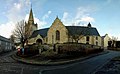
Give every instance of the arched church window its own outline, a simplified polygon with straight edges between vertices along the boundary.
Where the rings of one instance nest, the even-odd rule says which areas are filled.
[[[89,36],[87,36],[86,39],[86,41],[89,41]]]
[[[56,40],[60,40],[60,33],[57,29],[56,34]]]

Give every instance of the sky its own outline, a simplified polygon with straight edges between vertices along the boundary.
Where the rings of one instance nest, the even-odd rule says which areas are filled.
[[[113,36],[119,39],[120,41],[120,29],[119,31],[120,25],[120,0],[0,0],[0,35],[5,37],[9,38],[12,33],[13,29],[14,30],[16,23],[22,20],[28,21],[29,13],[32,5],[32,7],[35,23],[39,24],[38,25],[38,29],[46,28],[50,27],[57,16],[58,16],[65,26],[88,26],[86,25],[90,22],[92,26],[92,27],[96,27],[101,36],[103,36],[106,34],[107,34],[111,37]]]

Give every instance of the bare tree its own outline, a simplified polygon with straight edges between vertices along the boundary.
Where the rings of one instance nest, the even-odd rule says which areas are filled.
[[[15,28],[13,32],[14,37],[15,35],[16,40],[19,40],[20,41],[23,48],[24,48],[24,46],[30,36],[30,28],[27,28],[26,26],[26,22],[25,24],[24,20],[21,21],[17,23]]]
[[[118,38],[113,36],[112,37],[112,47],[116,47],[116,42]]]
[[[79,28],[75,28],[74,26],[73,31],[77,34],[73,34],[72,36],[72,39],[76,41],[74,42],[78,43],[79,40],[85,36],[90,34],[89,29],[90,27],[91,29],[91,26],[90,21],[87,27],[83,27],[83,29],[81,28],[83,30],[79,30]],[[77,24],[80,25],[80,22]]]
[[[112,40],[117,41],[118,37],[116,37],[112,36]]]
[[[84,37],[83,32],[86,30],[81,30],[83,31],[79,31],[79,34],[76,34],[72,35],[72,39],[76,41],[74,42],[78,43],[79,40]],[[78,30],[76,29],[73,30],[76,32],[78,32]]]
[[[15,37],[16,36],[12,35],[10,37],[11,42],[15,43]]]

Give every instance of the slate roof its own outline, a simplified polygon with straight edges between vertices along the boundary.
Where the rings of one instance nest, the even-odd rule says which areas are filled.
[[[64,26],[68,29],[69,35],[82,35],[80,34],[87,36],[87,35],[91,35],[94,36],[92,35],[96,36],[100,36],[100,35],[97,30],[96,28],[92,27],[76,26]],[[47,31],[48,33],[49,28],[44,28],[46,29],[42,29],[34,31],[31,37],[30,38],[38,37],[37,36],[39,33],[43,38],[47,36]]]
[[[42,29],[34,31],[31,37],[30,38],[38,37],[37,36],[39,33],[43,38],[47,36],[47,33],[49,28],[44,28],[46,29]]]
[[[0,36],[0,41],[11,42],[9,39],[2,36]]]
[[[87,36],[87,35],[91,35],[94,36],[92,35],[96,36],[100,36],[100,35],[97,30],[96,28],[92,27],[78,26],[66,26],[66,28],[67,28],[70,35],[82,35],[80,34]]]

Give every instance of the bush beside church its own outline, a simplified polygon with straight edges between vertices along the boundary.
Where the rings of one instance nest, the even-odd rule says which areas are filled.
[[[55,48],[55,51],[59,54],[67,53],[68,54],[76,54],[74,53],[78,54],[76,53],[81,54],[87,54],[94,53],[98,52],[103,51],[103,50],[104,49],[99,46],[87,44],[77,43],[73,43],[75,44],[72,43],[70,44],[56,44],[54,50]]]

